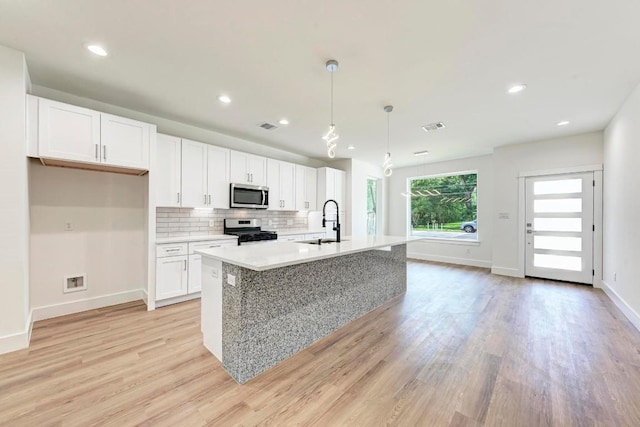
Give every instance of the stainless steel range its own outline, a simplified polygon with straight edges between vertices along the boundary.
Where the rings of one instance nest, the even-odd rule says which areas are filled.
[[[252,242],[257,242],[268,241],[277,239],[277,233],[273,231],[265,231],[261,230],[261,219],[224,219],[224,234],[238,236],[238,245],[245,244]]]

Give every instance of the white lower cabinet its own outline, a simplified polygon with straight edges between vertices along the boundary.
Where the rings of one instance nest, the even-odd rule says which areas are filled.
[[[157,244],[156,259],[156,301],[166,300],[178,297],[184,297],[174,301],[166,301],[165,305],[190,299],[184,296],[192,296],[196,299],[201,291],[202,277],[202,256],[195,253],[195,250],[229,246],[237,246],[237,238],[190,242],[180,242],[172,244]]]

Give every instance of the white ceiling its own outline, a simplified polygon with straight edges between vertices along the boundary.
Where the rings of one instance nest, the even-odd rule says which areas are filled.
[[[246,138],[311,157],[326,158],[322,137],[329,124],[330,75],[323,64],[333,57],[341,63],[335,75],[335,121],[339,135],[338,157],[350,157],[381,164],[386,147],[386,115],[382,107],[391,103],[391,151],[395,166],[423,162],[410,153],[429,149],[429,162],[490,152],[494,146],[603,129],[640,78],[640,1],[552,0],[533,1],[489,0],[480,2],[448,1],[248,0],[242,1],[108,0],[0,0],[0,43],[25,52],[33,83]],[[83,48],[89,41],[103,44],[111,54],[105,58],[96,57]],[[275,124],[285,116],[292,124],[268,132],[256,126],[265,120]],[[419,126],[436,121],[445,121],[446,129],[427,135]],[[506,88],[521,81],[529,88],[518,95],[506,95]],[[224,106],[216,100],[219,93],[229,94],[234,102]],[[556,127],[559,120],[571,120],[570,126]],[[358,147],[354,152],[346,149],[348,143]]]

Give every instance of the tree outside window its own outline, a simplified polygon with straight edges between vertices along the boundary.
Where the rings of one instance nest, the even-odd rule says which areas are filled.
[[[410,191],[407,195],[410,199],[410,213],[411,235],[436,238],[467,240],[477,240],[477,172],[451,175],[413,178],[409,180]]]

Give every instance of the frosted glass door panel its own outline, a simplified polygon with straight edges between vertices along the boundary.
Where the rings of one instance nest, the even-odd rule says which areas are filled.
[[[578,213],[582,212],[582,198],[573,198],[571,199],[540,199],[534,200],[534,213]]]
[[[582,218],[534,218],[534,231],[542,231],[565,232],[582,232]]]
[[[533,262],[535,267],[565,270],[576,271],[582,271],[582,258],[575,256],[565,256],[555,255],[539,254],[535,253]]]
[[[566,237],[544,236],[534,236],[534,249],[552,250],[571,251],[578,252],[582,251],[582,238],[578,237]]]
[[[562,180],[539,181],[534,183],[534,189],[533,191],[534,195],[566,194],[575,193],[582,193],[582,179],[564,179]]]

